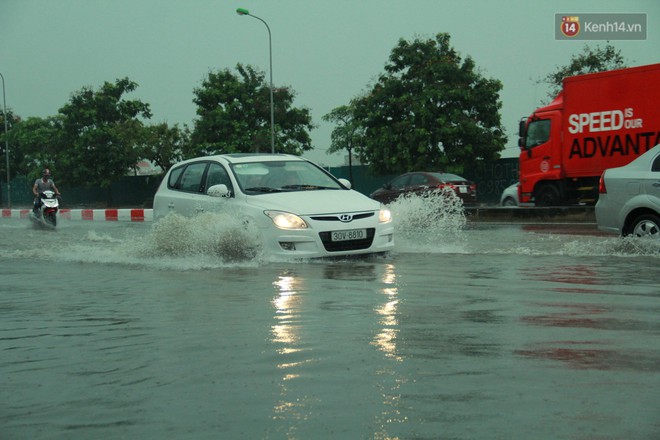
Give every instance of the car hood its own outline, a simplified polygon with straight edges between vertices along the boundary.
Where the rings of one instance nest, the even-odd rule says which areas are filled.
[[[380,203],[354,190],[313,190],[309,191],[298,191],[267,194],[246,196],[246,203],[265,210],[279,210],[301,215],[313,215],[335,213],[343,213],[365,211],[375,211],[380,209]]]

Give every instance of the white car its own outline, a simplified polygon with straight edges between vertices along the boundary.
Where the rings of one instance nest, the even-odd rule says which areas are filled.
[[[360,193],[350,189],[350,183],[344,179],[338,179],[317,165],[298,156],[279,154],[227,154],[190,159],[177,164],[170,169],[161,183],[154,198],[154,220],[159,221],[172,212],[189,217],[203,212],[224,213],[236,216],[260,235],[264,251],[272,255],[297,258],[311,258],[388,252],[394,247],[392,217],[390,211],[377,202]]]
[[[660,145],[657,145],[627,165],[622,167],[605,170],[600,180],[599,191],[599,198],[595,208],[596,219],[600,230],[617,233],[623,236],[631,235],[638,236],[650,236],[660,239]]]
[[[518,189],[519,183],[517,182],[504,189],[501,195],[500,201],[500,205],[508,207],[514,207],[519,205]]]

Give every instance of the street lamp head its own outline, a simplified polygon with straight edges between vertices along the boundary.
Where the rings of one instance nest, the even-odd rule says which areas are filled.
[[[237,14],[240,15],[250,15],[249,10],[242,8],[238,8],[236,11]]]

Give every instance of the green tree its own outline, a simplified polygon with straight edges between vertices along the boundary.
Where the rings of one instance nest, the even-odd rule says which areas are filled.
[[[171,166],[185,158],[192,157],[187,155],[190,149],[190,132],[187,127],[181,128],[176,124],[170,128],[167,123],[162,123],[145,127],[144,149],[143,150],[144,158],[149,160],[166,172]]]
[[[354,107],[351,105],[343,105],[334,109],[329,113],[323,116],[324,121],[337,124],[331,134],[331,145],[326,154],[332,154],[344,150],[348,151],[349,167],[349,179],[353,182],[352,167],[352,162],[353,154],[357,152],[361,144],[361,140],[364,135],[364,128],[354,118]]]
[[[58,164],[61,168],[60,173],[66,173],[66,182],[71,185],[98,186],[106,188],[114,181],[125,175],[137,162],[143,158],[144,126],[140,118],[151,118],[151,113],[148,105],[139,100],[124,100],[124,95],[136,90],[138,84],[126,78],[118,79],[114,83],[106,82],[97,90],[86,87],[73,94],[69,102],[59,110],[62,120],[62,154],[58,158]]]
[[[441,32],[433,39],[408,41],[401,39],[391,53],[384,73],[367,93],[355,100],[355,121],[365,128],[364,143],[360,150],[361,159],[369,163],[377,173],[399,173],[415,169],[424,170],[443,170],[461,173],[466,165],[495,160],[504,147],[506,140],[501,123],[499,93],[503,87],[500,81],[483,77],[478,71],[471,57],[463,59],[450,45],[450,35]]]
[[[194,122],[192,137],[192,152],[197,155],[245,152],[271,152],[270,97],[269,84],[264,81],[264,73],[256,70],[252,67],[238,64],[236,68],[238,75],[227,69],[217,72],[210,72],[200,87],[195,89],[193,102],[197,105],[197,118]],[[299,154],[312,148],[309,131],[314,128],[309,109],[292,107],[295,95],[291,89],[283,87],[274,89],[275,138],[275,150],[279,153]]]
[[[14,129],[21,121],[20,117],[13,113],[11,109],[7,109],[7,136],[5,139],[5,115],[3,110],[0,110],[0,150],[1,154],[0,159],[0,175],[3,180],[7,177],[7,146],[9,150],[9,156],[10,178],[12,178],[19,174],[18,163],[20,162],[21,156],[14,145],[13,137],[15,133]]]
[[[10,168],[13,176],[20,175],[36,178],[40,176],[42,168],[49,168],[57,176],[57,170],[61,168],[59,158],[61,158],[62,144],[61,138],[62,130],[62,119],[59,115],[45,118],[33,117],[18,121],[9,133],[10,141]]]
[[[559,66],[555,72],[550,73],[541,79],[536,83],[546,83],[549,87],[548,97],[553,100],[563,88],[563,79],[570,76],[619,69],[627,67],[627,63],[620,50],[618,50],[608,42],[602,49],[599,45],[594,50],[585,44],[581,53],[572,56],[568,64],[564,66]]]

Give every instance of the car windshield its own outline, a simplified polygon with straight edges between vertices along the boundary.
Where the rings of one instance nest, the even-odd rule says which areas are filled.
[[[464,181],[466,180],[462,177],[454,174],[446,173],[431,173],[432,175],[442,182],[451,182]]]
[[[246,194],[250,195],[291,191],[328,190],[344,189],[337,181],[321,169],[306,161],[284,161],[268,161],[233,164],[232,169],[241,190]]]

